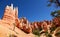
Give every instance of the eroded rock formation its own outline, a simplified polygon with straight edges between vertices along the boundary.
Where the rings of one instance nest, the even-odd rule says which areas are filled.
[[[13,4],[10,5],[12,6],[8,6],[8,4],[5,9],[3,18],[1,19],[0,20],[0,25],[2,25],[8,28],[17,32],[17,33],[21,33],[18,31],[21,30],[25,33],[22,34],[27,33],[29,34],[33,32],[33,30],[37,29],[40,30],[42,29],[43,33],[44,32],[48,31],[50,34],[50,28],[55,26],[59,27],[60,25],[60,19],[59,18],[55,18],[51,21],[43,20],[45,21],[37,22],[32,22],[32,23],[28,21],[25,17],[19,19],[18,16],[18,8],[17,7],[13,7]],[[26,37],[28,35],[24,36]],[[53,24],[54,24],[54,25],[53,26]],[[16,28],[15,29],[15,27],[16,27]]]

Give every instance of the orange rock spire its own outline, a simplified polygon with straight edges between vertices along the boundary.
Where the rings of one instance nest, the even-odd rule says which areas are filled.
[[[4,16],[3,16],[2,20],[0,20],[1,21],[0,24],[7,26],[9,25],[12,26],[14,22],[15,24],[16,20],[18,20],[18,8],[16,7],[13,8],[13,4],[10,5],[12,6],[9,6],[7,5],[4,12]],[[19,21],[17,21],[17,22],[18,22]],[[17,23],[16,22],[16,24],[17,24]]]

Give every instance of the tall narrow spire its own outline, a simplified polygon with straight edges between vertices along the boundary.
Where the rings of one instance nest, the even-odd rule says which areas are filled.
[[[18,17],[18,7],[16,7],[15,10],[15,17]]]
[[[13,4],[11,4],[11,8],[13,9]]]
[[[9,8],[8,4],[5,9],[9,9]]]
[[[6,7],[8,8],[10,6],[7,5]]]

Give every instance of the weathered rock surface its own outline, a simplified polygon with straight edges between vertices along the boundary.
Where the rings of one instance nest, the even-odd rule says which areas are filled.
[[[41,32],[45,32],[48,31],[46,32],[51,33],[50,29],[51,30],[50,28],[57,27],[60,27],[60,18],[55,18],[51,21],[43,20],[45,21],[38,22],[34,21],[36,22],[30,22],[24,17],[19,19],[18,16],[18,8],[16,7],[17,8],[14,7],[13,9],[13,4],[10,5],[12,6],[7,6],[5,9],[3,18],[1,19],[0,20],[0,37],[11,37],[11,35],[14,35],[16,37],[33,37],[37,36],[32,34],[32,33],[35,29],[40,30],[42,31],[39,33],[40,35]],[[55,37],[55,34],[56,30],[52,35],[52,37]],[[40,36],[42,37],[46,36],[47,35],[43,34]],[[54,23],[54,24],[53,25],[53,23]],[[43,35],[44,35],[45,36],[43,36]],[[59,28],[59,29],[60,29],[60,28]]]
[[[11,6],[7,6],[5,9],[4,15],[2,19],[0,19],[0,37],[8,37],[13,34],[14,35],[16,35],[18,37],[34,37],[34,35],[32,34],[33,33],[27,34],[20,29],[21,28],[19,28],[15,26],[19,25],[20,22],[18,18],[18,8],[14,8],[13,10],[13,3]],[[14,24],[15,24],[15,25],[14,26]]]
[[[30,33],[31,34],[27,34],[22,31],[16,27],[14,32],[13,30],[12,30],[7,27],[0,25],[0,37],[9,37],[9,35],[13,34],[17,36],[18,37],[36,37],[34,35]]]

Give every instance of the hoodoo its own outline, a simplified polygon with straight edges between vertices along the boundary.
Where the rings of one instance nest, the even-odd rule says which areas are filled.
[[[29,22],[25,17],[22,17],[22,18],[18,18],[18,7],[13,7],[13,4],[11,4],[11,6],[8,6],[8,5],[6,7],[4,11],[4,14],[3,16],[2,19],[0,19],[0,37],[7,37],[7,36],[11,36],[12,34],[15,35],[16,37],[35,37],[35,35],[39,35],[40,36],[40,33],[42,37],[46,36],[45,34],[46,34],[46,32],[48,32],[47,34],[52,35],[52,37],[55,37],[55,35],[57,31],[56,30],[59,30],[60,31],[59,29],[60,29],[60,18],[55,17],[54,19],[52,19],[52,21],[47,21],[47,20],[41,21],[41,22],[37,22],[35,21],[35,22]],[[56,29],[55,31],[52,31],[53,29]],[[11,35],[8,34],[11,34]],[[36,34],[34,35],[34,34]],[[56,28],[57,28],[57,29]],[[59,37],[60,37],[60,36]]]

